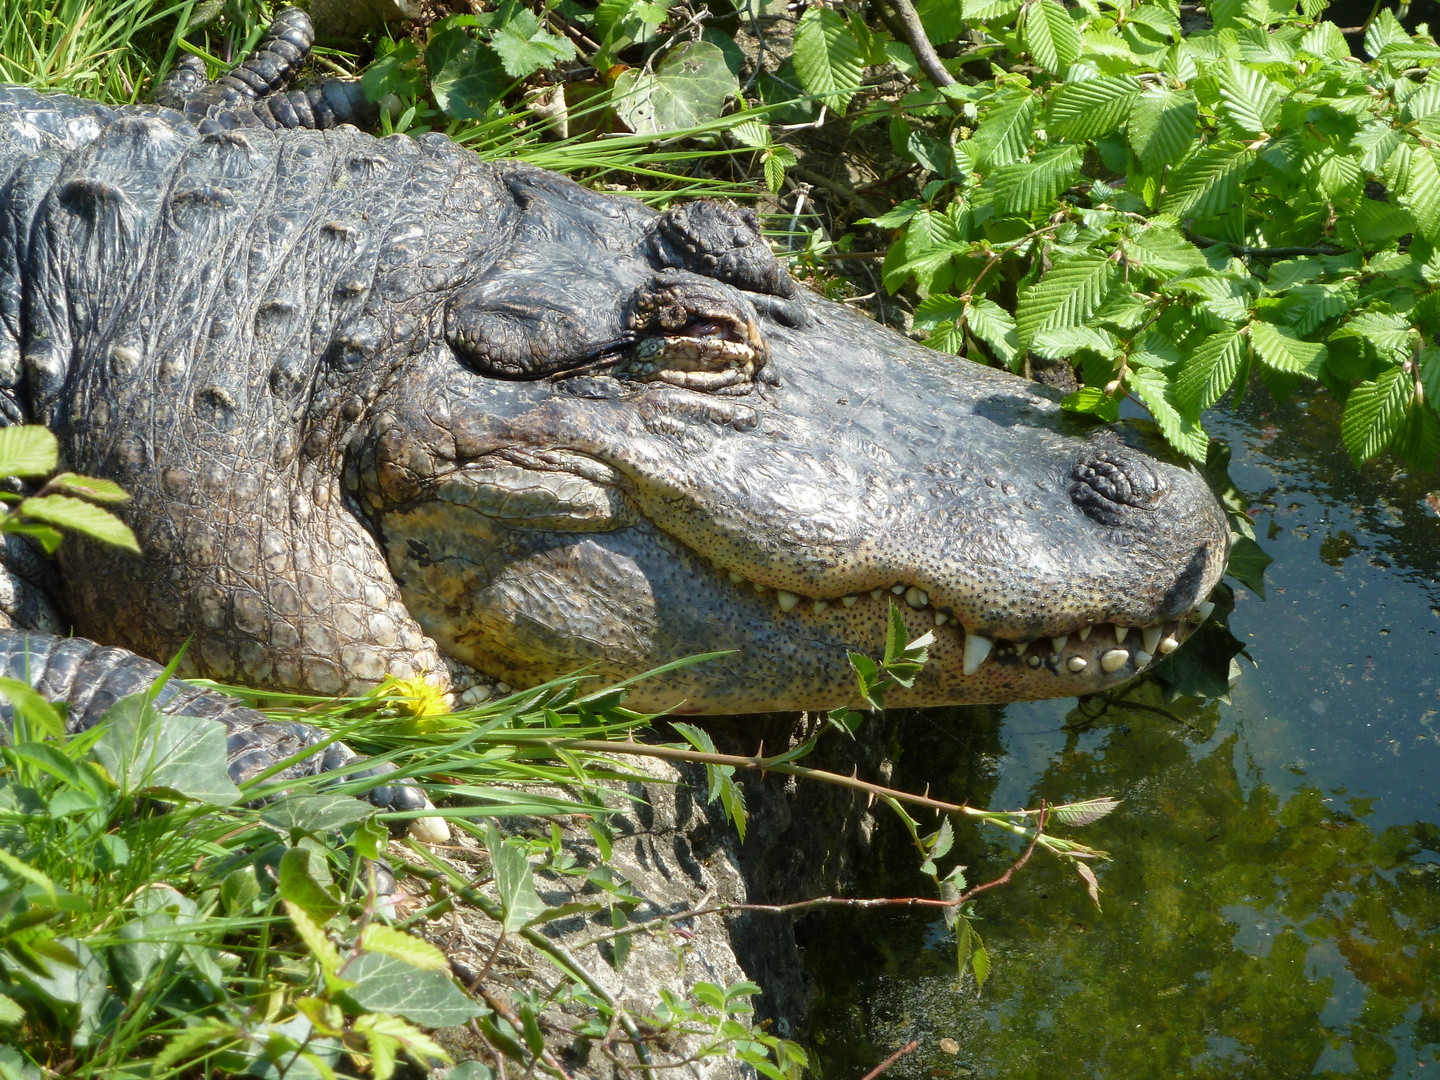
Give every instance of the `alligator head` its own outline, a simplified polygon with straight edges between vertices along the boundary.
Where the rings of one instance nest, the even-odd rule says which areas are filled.
[[[730,713],[842,705],[854,692],[847,651],[874,651],[895,601],[914,637],[933,631],[932,661],[903,702],[925,704],[1021,700],[1089,692],[1124,680],[1183,640],[1225,564],[1228,528],[1214,497],[1195,472],[1156,460],[1126,445],[1123,429],[1083,432],[1041,386],[918,346],[839,305],[798,289],[772,258],[752,215],[705,201],[680,207],[594,244],[574,192],[519,173],[522,212],[510,250],[445,304],[445,341],[417,358],[377,403],[348,483],[383,543],[409,609],[447,654],[514,685],[532,685],[582,667],[613,680],[700,652],[731,650],[730,655],[647,682],[634,700],[642,707]]]
[[[373,139],[354,131],[179,134],[161,118],[126,116],[18,172],[0,252],[25,253],[10,273],[24,283],[25,329],[13,339],[0,319],[0,357],[23,375],[30,413],[57,430],[72,468],[115,478],[136,496],[126,512],[145,550],[141,559],[74,543],[61,549],[68,613],[81,633],[165,660],[191,640],[183,671],[267,687],[336,693],[406,674],[474,671],[522,687],[584,668],[604,679],[624,678],[703,651],[729,655],[646,682],[631,700],[636,707],[726,713],[839,706],[853,693],[847,651],[874,651],[897,602],[914,637],[933,631],[932,661],[900,703],[943,704],[1075,695],[1123,681],[1183,640],[1225,564],[1228,524],[1200,477],[1134,449],[1123,430],[1085,430],[1039,385],[929,350],[795,286],[771,256],[751,216],[705,201],[660,214],[528,167],[487,165],[439,137]]]

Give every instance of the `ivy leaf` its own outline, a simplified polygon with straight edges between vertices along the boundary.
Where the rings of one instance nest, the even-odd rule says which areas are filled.
[[[1064,84],[1056,89],[1051,98],[1047,128],[1049,132],[1077,140],[1093,139],[1118,129],[1126,120],[1142,88],[1138,80],[1127,76],[1097,78],[1078,83]]]
[[[1017,332],[1021,348],[1027,347],[1038,332],[1061,327],[1084,325],[1104,302],[1117,278],[1117,268],[1112,261],[1100,255],[1081,255],[1059,262],[1037,282],[1021,290],[1017,307]]]
[[[491,47],[500,58],[504,71],[514,79],[524,78],[543,68],[575,59],[576,46],[567,38],[552,34],[542,27],[537,16],[526,8],[515,6],[505,24],[493,32],[490,41]]]
[[[1213,405],[1231,385],[1246,355],[1246,328],[1224,330],[1212,335],[1201,342],[1181,368],[1173,390],[1175,403],[1188,415],[1196,416]]]
[[[511,83],[499,59],[492,50],[479,44],[461,29],[451,28],[436,34],[425,49],[425,64],[430,76],[430,88],[438,105],[450,116],[459,119],[475,119],[484,117],[488,109]]]
[[[672,52],[650,73],[641,68],[627,69],[616,81],[612,99],[616,116],[637,134],[656,134],[695,127],[719,116],[727,99],[736,91],[737,85],[720,48],[709,42],[701,40],[683,43]],[[781,148],[776,148],[766,162],[774,161]]]
[[[1078,179],[1085,149],[1080,145],[1068,144],[1042,152],[1031,161],[1014,163],[1000,167],[994,174],[995,210],[999,216],[1024,215],[1051,206],[1057,197]]]
[[[1165,212],[1180,217],[1191,215],[1198,217],[1216,216],[1227,212],[1237,200],[1240,181],[1245,177],[1254,159],[1254,152],[1245,146],[1231,142],[1219,142],[1201,147],[1178,165],[1168,178],[1166,196],[1162,205]]]
[[[486,843],[491,859],[496,888],[504,914],[503,927],[507,932],[516,932],[546,911],[546,906],[535,891],[532,872],[522,844],[501,839],[494,825],[487,824]]]
[[[1127,135],[1131,146],[1146,172],[1158,173],[1164,165],[1180,160],[1190,143],[1195,140],[1198,107],[1194,96],[1188,92],[1176,93],[1165,91],[1147,90],[1134,100],[1127,126]]]
[[[828,9],[811,7],[802,16],[794,35],[793,58],[795,69],[806,91],[821,98],[832,110],[843,114],[854,94],[861,86],[863,71],[863,58],[860,46],[846,22],[836,13]]]
[[[1389,446],[1399,432],[1414,397],[1415,387],[1414,377],[1402,367],[1397,366],[1385,371],[1374,382],[1364,382],[1354,388],[1347,399],[1341,426],[1342,439],[1357,467],[1364,461],[1381,453]]]
[[[1275,84],[1262,74],[1247,66],[1232,60],[1222,70],[1224,75],[1220,80],[1220,115],[1248,134],[1260,134],[1269,130],[1279,118],[1282,96]]]
[[[1020,27],[1021,39],[1024,48],[1040,66],[1058,75],[1063,75],[1070,65],[1080,56],[1081,48],[1079,31],[1065,8],[1054,0],[1041,0],[1030,3],[1023,11]]]
[[[1263,363],[1275,370],[1290,373],[1300,373],[1319,379],[1327,355],[1325,346],[1319,343],[1304,341],[1289,330],[1264,321],[1256,320],[1250,324],[1251,339],[1257,354]]]

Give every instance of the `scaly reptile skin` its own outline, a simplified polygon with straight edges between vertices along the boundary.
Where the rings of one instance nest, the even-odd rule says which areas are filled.
[[[600,678],[624,677],[699,651],[733,649],[732,655],[642,684],[631,704],[720,714],[837,706],[853,692],[846,651],[874,649],[894,597],[915,636],[933,629],[932,661],[897,705],[1013,700],[1090,692],[1126,679],[1183,640],[1225,563],[1228,528],[1216,500],[1194,472],[1147,457],[1132,429],[1087,430],[1034,383],[929,351],[797,286],[771,256],[753,215],[705,200],[659,213],[524,165],[487,163],[439,136],[375,138],[349,127],[293,131],[283,125],[332,122],[345,112],[275,106],[307,43],[298,15],[284,15],[261,56],[218,90],[183,72],[166,84],[167,107],[116,108],[0,87],[0,400],[7,422],[43,422],[60,437],[67,468],[116,480],[135,496],[124,512],[144,549],[140,558],[71,539],[61,549],[57,583],[11,563],[8,610],[20,625],[83,635],[163,661],[193,637],[183,670],[261,687],[331,694],[368,688],[388,674],[426,678],[473,701],[483,678],[527,686],[586,665]],[[353,103],[354,90],[333,84],[322,99]]]

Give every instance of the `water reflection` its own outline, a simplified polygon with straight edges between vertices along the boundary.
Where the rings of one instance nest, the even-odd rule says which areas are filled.
[[[996,967],[983,995],[956,987],[943,927],[928,919],[835,913],[801,928],[818,988],[815,1022],[821,1066],[832,1077],[858,1075],[913,1036],[923,1048],[890,1071],[900,1077],[1440,1077],[1440,761],[1440,524],[1434,478],[1408,478],[1384,463],[1356,472],[1336,446],[1337,418],[1323,399],[1278,410],[1257,396],[1227,426],[1237,483],[1256,499],[1256,530],[1274,557],[1268,601],[1239,593],[1232,625],[1260,666],[1246,671],[1230,702],[1166,704],[1148,687],[1100,712],[1064,702],[897,717],[897,781],[1003,807],[1114,794],[1126,800],[1121,813],[1086,830],[1085,840],[1113,850],[1116,860],[1101,872],[1105,910],[1096,912],[1073,877],[1054,860],[1036,860],[1016,885],[979,908]],[[916,890],[913,853],[897,830],[880,831],[862,890],[873,895]],[[973,833],[956,846],[973,879],[998,874],[1013,852]]]

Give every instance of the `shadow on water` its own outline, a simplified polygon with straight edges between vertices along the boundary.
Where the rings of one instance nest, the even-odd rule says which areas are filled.
[[[922,1047],[889,1071],[895,1077],[1069,1078],[1212,1077],[1440,1077],[1440,635],[1440,479],[1406,476],[1384,461],[1356,471],[1338,446],[1336,406],[1323,398],[1276,407],[1261,393],[1215,428],[1236,450],[1232,476],[1255,500],[1256,531],[1273,557],[1267,601],[1240,591],[1231,624],[1260,666],[1246,668],[1229,702],[1164,704],[1153,686],[1141,686],[1107,709],[1066,701],[893,716],[897,783],[1000,808],[1115,794],[1123,808],[1081,835],[1116,855],[1100,872],[1104,910],[1096,912],[1076,879],[1055,860],[1037,857],[1014,883],[977,906],[995,967],[984,992],[955,984],[953,948],[941,922],[926,917],[838,912],[812,918],[798,928],[817,988],[813,1029],[822,1070],[828,1078],[857,1077],[913,1037]],[[922,889],[913,848],[899,827],[882,821],[857,890],[863,895],[902,895]],[[996,876],[1015,851],[972,831],[955,845],[972,881]]]

